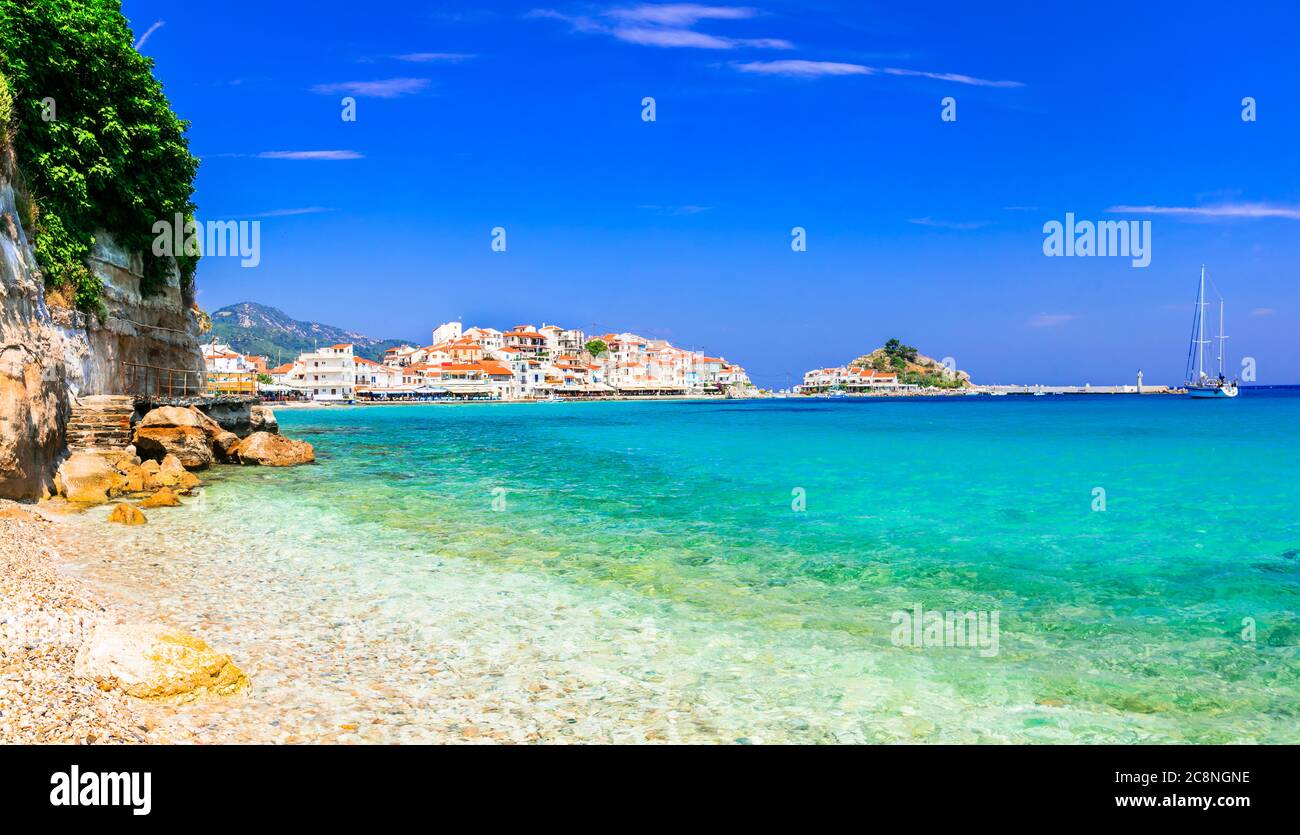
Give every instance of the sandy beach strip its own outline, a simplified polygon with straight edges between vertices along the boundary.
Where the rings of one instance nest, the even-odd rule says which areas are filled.
[[[29,507],[0,499],[0,744],[25,743],[163,743],[183,741],[186,736],[141,713],[121,691],[104,692],[92,682],[75,678],[73,671],[78,647],[95,624],[115,616],[84,585],[60,570],[61,555],[51,543],[50,529],[55,523],[40,517]]]

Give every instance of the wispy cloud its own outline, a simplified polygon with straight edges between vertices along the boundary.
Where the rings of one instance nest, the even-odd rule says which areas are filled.
[[[1300,220],[1300,207],[1275,205],[1263,203],[1226,203],[1211,206],[1189,207],[1145,205],[1120,205],[1109,207],[1106,211],[1112,213],[1137,214],[1159,214],[1216,219],[1226,219],[1241,218],[1249,219],[1268,218],[1279,218]]]
[[[270,159],[301,160],[349,160],[363,158],[364,155],[352,150],[305,150],[301,151],[265,151],[257,154],[257,158]]]
[[[701,20],[709,19],[718,20],[734,20],[752,18],[758,13],[755,9],[748,7],[709,6],[701,4],[680,3],[678,4],[640,4],[632,7],[612,9],[604,13],[608,16],[622,20],[670,26],[689,26]]]
[[[665,215],[673,215],[675,216],[699,214],[710,210],[714,207],[708,206],[692,205],[691,204],[678,206],[644,205],[639,206],[640,209],[653,211]]]
[[[825,76],[868,75],[883,74],[887,75],[920,77],[967,85],[1004,88],[1024,87],[1023,83],[1016,81],[997,81],[978,78],[962,74],[929,72],[890,67],[882,68],[852,63],[803,60],[776,60],[772,61],[754,61],[735,64],[736,69],[748,73],[804,78],[812,78]]]
[[[304,215],[329,212],[334,211],[334,209],[322,207],[305,207],[303,208],[293,208],[272,210],[251,215],[254,218],[271,218]]]
[[[135,50],[139,51],[154,33],[154,32],[166,24],[164,20],[158,20],[151,25],[138,39],[134,45]]]
[[[365,81],[354,81],[315,85],[311,88],[313,92],[324,94],[347,93],[357,96],[380,98],[396,98],[403,95],[413,95],[429,87],[430,80],[426,78],[392,78],[383,80]]]
[[[414,63],[422,63],[445,62],[456,63],[477,57],[473,54],[426,52],[417,52],[398,55],[394,56],[397,60]]]
[[[1260,317],[1276,315],[1276,310],[1272,308],[1267,308],[1261,307],[1259,308],[1255,308],[1250,311],[1250,315]]]
[[[908,219],[909,223],[922,226],[958,230],[971,230],[980,228],[989,225],[987,221],[969,221],[963,222],[953,221],[937,220],[927,216],[927,217]]]
[[[743,72],[758,74],[808,78],[824,76],[847,75],[871,75],[875,71],[871,68],[857,64],[803,60],[778,60],[774,61],[755,61],[736,64],[736,68]]]
[[[740,38],[696,31],[693,25],[706,20],[741,20],[755,17],[758,13],[754,8],[714,6],[698,4],[641,4],[633,6],[609,9],[594,15],[569,15],[552,9],[540,9],[530,12],[526,17],[558,20],[568,23],[575,32],[606,35],[625,42],[645,46],[729,50],[738,48],[789,49],[794,47],[788,40],[777,38]]]
[[[884,68],[882,72],[889,75],[919,77],[968,85],[999,88],[1019,88],[1025,86],[1022,82],[1007,80],[989,80],[956,73],[940,73],[897,68]]]
[[[1076,314],[1062,313],[1040,313],[1035,316],[1029,321],[1029,325],[1036,328],[1055,327],[1065,324],[1078,318]]]

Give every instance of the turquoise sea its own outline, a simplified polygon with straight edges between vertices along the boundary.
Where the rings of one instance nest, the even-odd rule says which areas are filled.
[[[1298,742],[1300,732],[1300,397],[1247,391],[1235,402],[1195,402],[1177,397],[1087,396],[386,406],[279,411],[282,432],[315,444],[319,465],[285,470],[221,468],[211,473],[202,497],[132,533],[143,554],[94,569],[122,588],[155,577],[150,606],[199,629],[252,670],[258,690],[238,736],[292,741],[342,737],[373,741],[445,739],[779,742]],[[898,640],[898,612],[997,613],[997,648]],[[174,528],[195,543],[185,554],[157,557],[158,526]]]

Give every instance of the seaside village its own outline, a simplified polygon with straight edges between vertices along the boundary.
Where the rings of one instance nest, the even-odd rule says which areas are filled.
[[[722,358],[679,348],[662,339],[649,339],[629,333],[589,336],[582,331],[551,325],[518,325],[505,332],[489,327],[465,328],[456,320],[435,328],[428,346],[403,345],[386,350],[379,362],[359,356],[349,342],[319,347],[283,364],[270,368],[266,357],[243,355],[218,342],[202,346],[211,389],[256,394],[268,400],[304,400],[339,403],[426,400],[544,400],[687,396],[746,396],[756,392],[743,368]]]

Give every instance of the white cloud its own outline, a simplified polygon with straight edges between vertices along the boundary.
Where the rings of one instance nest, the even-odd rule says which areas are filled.
[[[908,222],[916,225],[957,230],[971,230],[980,228],[988,225],[988,221],[972,221],[964,222],[937,220],[926,216],[928,217],[909,219]]]
[[[939,73],[896,68],[886,68],[881,71],[889,75],[919,77],[975,86],[980,86],[1000,88],[1017,88],[1025,86],[1021,82],[1006,80],[988,80],[955,73]]]
[[[425,78],[392,78],[383,80],[367,81],[354,81],[315,85],[311,88],[313,92],[324,94],[347,93],[357,96],[381,98],[391,98],[418,93],[428,87],[430,80]]]
[[[736,68],[744,72],[760,74],[808,78],[830,75],[870,75],[876,72],[872,68],[856,64],[802,60],[778,60],[776,61],[755,61],[737,64]]]
[[[414,63],[448,62],[456,63],[476,57],[472,54],[426,52],[417,52],[398,55],[394,56],[397,60]]]
[[[1267,218],[1279,218],[1300,220],[1300,207],[1275,205],[1263,203],[1229,203],[1211,206],[1195,207],[1116,205],[1105,210],[1111,213],[1140,214],[1160,214],[1217,219],[1244,218],[1250,219]]]
[[[151,25],[139,38],[133,46],[138,51],[142,48],[156,30],[165,25],[165,21],[159,20]]]
[[[937,73],[895,68],[880,68],[851,63],[802,60],[778,60],[774,61],[755,61],[736,64],[736,68],[743,72],[803,78],[811,78],[824,76],[863,75],[884,74],[898,76],[913,76],[969,85],[1008,88],[1025,86],[1019,81],[992,81],[954,73]]]
[[[679,206],[642,205],[637,208],[654,211],[660,214],[678,216],[699,214],[710,210],[714,207],[687,204]]]
[[[1271,308],[1265,308],[1264,307],[1251,309],[1250,316],[1271,316],[1276,314],[1276,310]]]
[[[711,6],[695,4],[668,4],[660,5],[643,4],[635,6],[605,10],[596,17],[585,15],[568,15],[550,8],[531,11],[526,17],[559,20],[568,23],[575,32],[606,35],[625,42],[645,46],[726,50],[740,48],[789,49],[794,47],[788,40],[776,38],[738,38],[696,31],[690,27],[703,20],[738,20],[753,17],[758,13],[752,8]],[[615,21],[612,25],[597,17]]]
[[[252,215],[253,218],[272,218],[303,215],[330,212],[335,210],[322,207],[305,207],[303,208],[280,209],[263,212]]]
[[[351,150],[318,150],[314,151],[265,151],[257,154],[257,158],[270,159],[303,160],[348,160],[364,158],[362,154]]]
[[[1029,326],[1038,328],[1059,326],[1065,324],[1078,318],[1076,314],[1062,313],[1039,313],[1030,320]]]
[[[755,9],[747,7],[726,7],[684,3],[682,4],[642,4],[632,7],[611,9],[603,14],[617,19],[668,26],[689,26],[700,20],[708,19],[719,20],[734,20],[752,18],[757,14]]]

